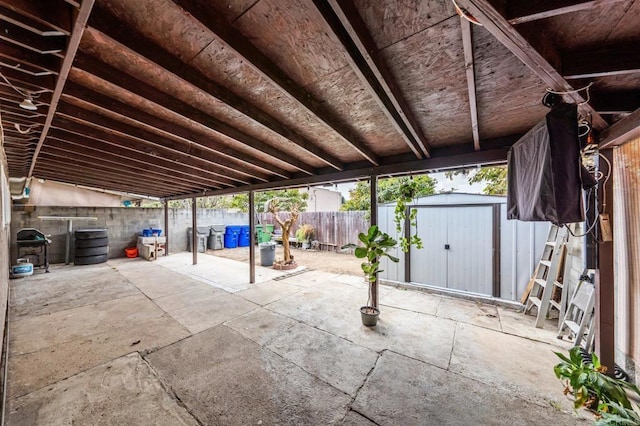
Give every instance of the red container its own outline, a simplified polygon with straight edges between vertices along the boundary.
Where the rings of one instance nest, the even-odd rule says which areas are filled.
[[[131,248],[125,248],[124,250],[127,258],[134,258],[138,257],[138,249],[135,247]]]

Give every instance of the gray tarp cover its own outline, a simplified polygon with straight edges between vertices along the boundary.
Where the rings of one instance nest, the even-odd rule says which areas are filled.
[[[577,125],[577,107],[572,104],[561,104],[550,111],[545,119],[533,128],[511,147],[508,157],[508,179],[507,214],[508,219],[517,219],[523,221],[550,221],[556,224],[580,222],[584,220],[584,214],[580,173],[580,148]]]

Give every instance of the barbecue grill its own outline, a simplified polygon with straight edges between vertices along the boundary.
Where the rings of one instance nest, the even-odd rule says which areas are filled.
[[[17,257],[36,257],[38,260],[37,264],[32,261],[33,265],[40,267],[44,266],[47,272],[49,272],[49,258],[48,260],[49,247],[51,240],[39,230],[32,228],[23,228],[18,231],[17,236]]]

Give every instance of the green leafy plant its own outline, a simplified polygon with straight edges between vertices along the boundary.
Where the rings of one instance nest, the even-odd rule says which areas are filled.
[[[574,347],[569,352],[569,357],[556,351],[555,353],[562,361],[554,367],[554,373],[565,385],[565,396],[570,394],[576,408],[584,407],[594,412],[600,419],[598,424],[612,425],[617,424],[640,424],[633,421],[638,419],[638,413],[634,409],[627,395],[627,391],[635,392],[640,397],[640,392],[635,385],[614,378],[606,375],[606,367],[601,365],[597,356],[593,354],[588,362],[583,359],[580,347]]]
[[[342,247],[342,249],[355,248],[354,255],[360,259],[367,259],[361,264],[361,268],[369,285],[369,292],[367,306],[371,304],[373,287],[377,280],[378,273],[383,272],[380,268],[380,258],[387,257],[392,261],[397,263],[399,259],[389,254],[388,251],[397,245],[397,241],[379,229],[377,225],[374,225],[369,228],[367,233],[359,233],[358,238],[363,245],[360,246],[350,243]]]
[[[410,246],[413,245],[420,250],[423,246],[421,238],[416,234],[412,235],[407,239],[404,232],[404,228],[406,220],[407,205],[411,203],[416,195],[418,186],[417,182],[409,178],[402,178],[399,188],[394,213],[394,221],[396,224],[396,230],[399,237],[398,242],[403,252],[408,252]],[[417,209],[411,208],[409,215],[409,220],[410,226],[417,227]]]
[[[315,233],[315,230],[313,226],[309,224],[302,224],[296,231],[295,236],[297,241],[299,242],[306,241],[310,241],[313,237]]]

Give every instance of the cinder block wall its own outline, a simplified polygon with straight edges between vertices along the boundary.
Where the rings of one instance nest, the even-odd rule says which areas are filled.
[[[160,208],[134,208],[116,207],[112,208],[27,206],[15,205],[12,210],[11,237],[11,257],[14,264],[17,256],[16,241],[16,232],[22,228],[37,228],[52,239],[50,255],[50,263],[63,263],[65,259],[65,249],[67,230],[67,221],[40,220],[39,216],[97,217],[96,221],[73,219],[73,229],[94,228],[107,228],[109,232],[109,258],[124,257],[124,248],[134,246],[143,229],[156,228],[164,229],[164,210]],[[187,228],[192,226],[191,209],[169,209],[169,251],[174,252],[187,250]],[[229,213],[223,210],[207,209],[198,209],[197,222],[198,226],[206,226],[216,224],[249,224],[248,213]],[[73,257],[73,241],[70,256]]]

